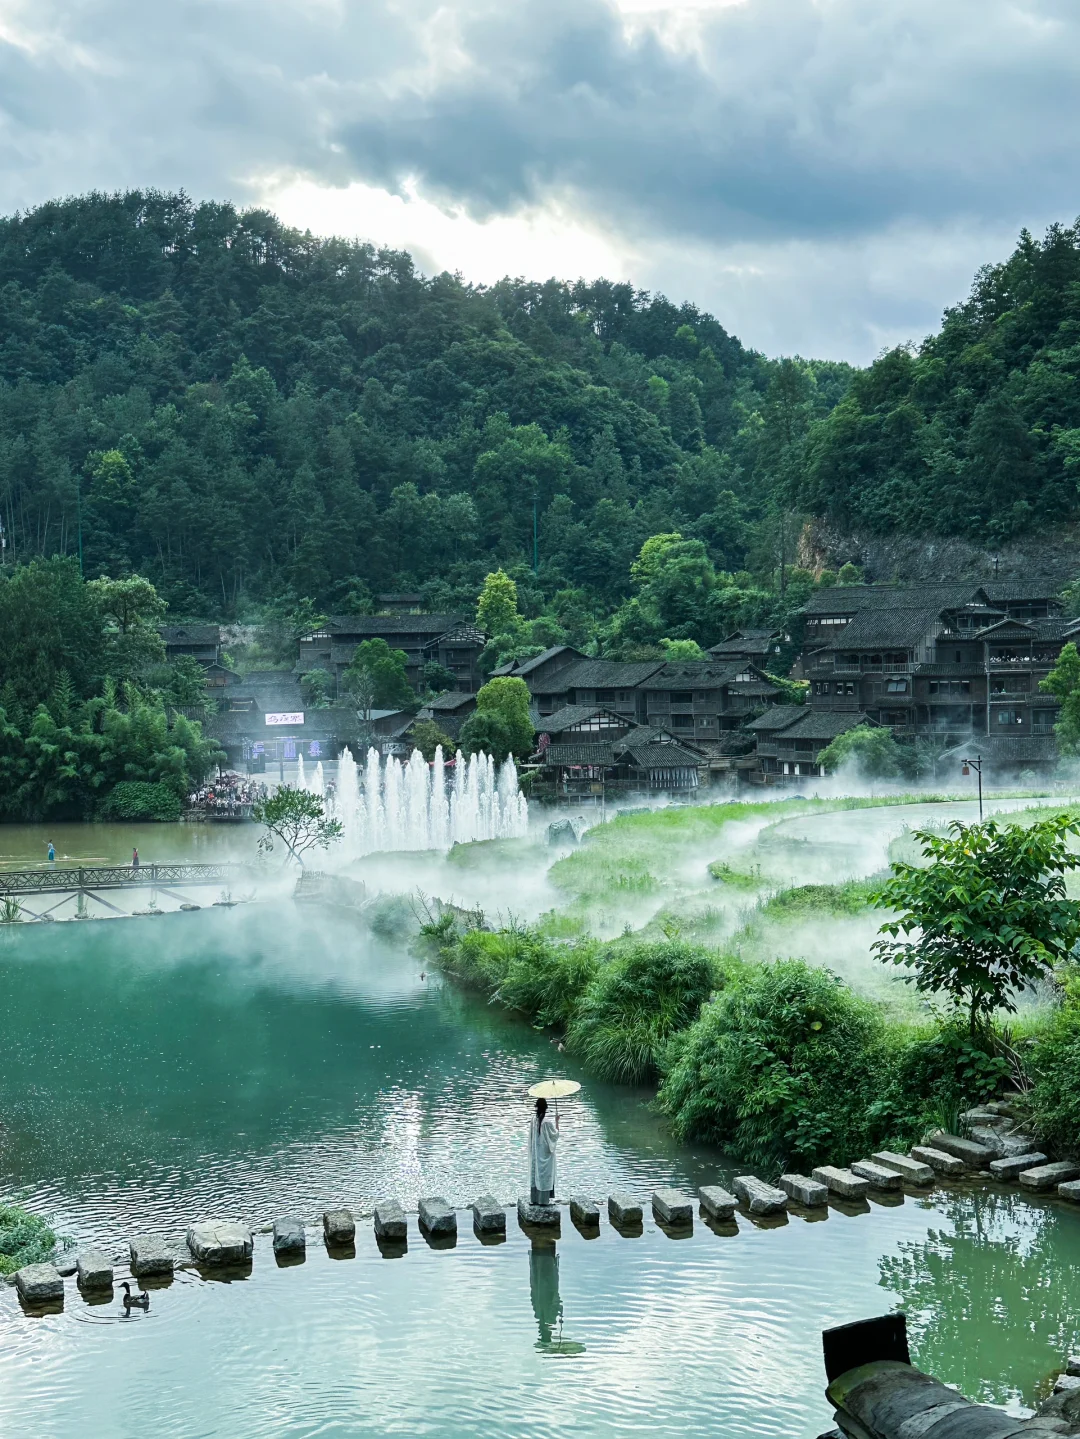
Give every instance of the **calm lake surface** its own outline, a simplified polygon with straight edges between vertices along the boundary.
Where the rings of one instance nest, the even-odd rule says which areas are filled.
[[[313,1230],[305,1263],[280,1269],[261,1234],[250,1277],[225,1283],[185,1271],[151,1296],[151,1312],[121,1319],[116,1301],[89,1306],[70,1282],[63,1314],[27,1318],[10,1288],[0,1288],[0,1434],[116,1437],[137,1428],[176,1438],[410,1434],[443,1436],[660,1435],[812,1439],[828,1426],[819,1330],[901,1305],[908,1309],[917,1361],[971,1396],[1027,1404],[1080,1340],[1080,1213],[1064,1205],[1028,1201],[1011,1191],[947,1189],[862,1212],[717,1234],[697,1220],[692,1239],[672,1240],[647,1220],[642,1237],[584,1239],[565,1218],[558,1245],[533,1247],[511,1215],[506,1243],[482,1247],[464,1214],[456,1248],[434,1252],[411,1225],[408,1254],[384,1260],[361,1218],[355,1259],[331,1260]],[[315,1223],[323,1208],[342,1203],[367,1214],[377,1196],[441,1193],[460,1207],[486,1189],[509,1204],[523,1188],[527,1085],[548,1072],[577,1073],[545,1036],[449,986],[396,945],[375,939],[355,919],[315,914],[286,902],[141,920],[20,927],[0,935],[0,1193],[49,1216],[61,1233],[120,1252],[128,1235],[149,1229],[179,1243],[188,1222],[205,1217],[240,1218],[258,1227],[291,1212]],[[639,1094],[582,1076],[583,1094],[564,1105],[561,1194],[722,1182],[736,1172],[715,1151],[675,1145]]]

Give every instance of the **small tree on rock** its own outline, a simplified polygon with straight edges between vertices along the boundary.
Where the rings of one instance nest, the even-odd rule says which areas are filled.
[[[267,832],[259,839],[259,848],[266,853],[272,853],[276,839],[284,844],[290,855],[303,867],[303,855],[314,848],[327,848],[342,837],[343,827],[340,820],[327,818],[323,799],[316,794],[288,786],[280,786],[273,794],[255,804],[252,814],[255,821],[265,826]]]
[[[1065,876],[1080,866],[1080,855],[1069,848],[1068,837],[1080,835],[1080,821],[1063,813],[1027,826],[987,822],[969,826],[953,821],[946,836],[921,830],[914,835],[929,863],[922,866],[894,862],[892,876],[873,897],[877,905],[900,912],[898,919],[884,922],[873,948],[881,959],[913,970],[908,979],[922,992],[943,994],[967,1015],[972,1036],[998,1009],[1015,1010],[1014,994],[1066,960],[1080,937],[1080,903],[1067,898]]]

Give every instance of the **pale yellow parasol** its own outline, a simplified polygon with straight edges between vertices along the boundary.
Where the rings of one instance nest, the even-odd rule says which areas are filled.
[[[568,1097],[580,1091],[582,1085],[576,1081],[564,1079],[549,1079],[533,1085],[528,1091],[529,1096],[533,1098],[558,1099]]]

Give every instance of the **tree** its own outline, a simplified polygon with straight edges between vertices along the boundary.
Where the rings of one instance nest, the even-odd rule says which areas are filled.
[[[314,848],[327,848],[342,837],[343,827],[341,820],[327,818],[323,799],[314,793],[280,785],[271,796],[256,803],[252,811],[253,820],[265,826],[267,832],[259,839],[259,848],[266,853],[273,852],[275,840],[280,840],[294,859],[303,867],[303,855]]]
[[[420,683],[421,691],[432,695],[457,690],[459,683],[458,677],[450,670],[436,661],[428,661],[421,670]]]
[[[1062,648],[1055,666],[1040,683],[1040,690],[1056,695],[1061,703],[1058,721],[1055,725],[1055,732],[1060,752],[1065,755],[1076,755],[1080,749],[1080,657],[1075,642],[1071,641]]]
[[[323,668],[315,668],[303,675],[300,680],[305,709],[319,710],[328,708],[333,682],[332,676]]]
[[[842,768],[849,768],[856,777],[866,780],[895,778],[902,773],[903,763],[900,748],[889,728],[860,725],[837,736],[819,753],[818,761],[827,773],[833,773]]]
[[[532,752],[535,730],[529,710],[530,696],[528,688],[523,679],[512,677],[496,677],[482,686],[477,695],[477,707],[475,715],[495,715],[505,724],[507,749],[520,759],[526,757]]]
[[[501,762],[510,754],[512,745],[510,728],[503,716],[498,711],[477,709],[463,723],[459,736],[459,751],[467,756],[476,753],[490,753],[496,761]]]
[[[707,658],[706,654],[695,640],[689,639],[682,639],[674,640],[665,638],[660,640],[660,646],[666,659],[670,661],[700,661]]]
[[[370,697],[370,707],[392,710],[408,708],[416,703],[416,696],[406,677],[407,656],[404,651],[391,648],[383,638],[374,638],[363,642],[357,646],[350,664],[343,674],[344,687],[357,696]]]
[[[1065,876],[1080,866],[1080,857],[1069,848],[1068,838],[1080,835],[1080,821],[1064,813],[1024,826],[987,821],[970,827],[953,820],[945,836],[922,830],[914,835],[929,863],[923,866],[894,862],[892,876],[874,895],[875,904],[899,912],[899,919],[884,922],[873,948],[881,959],[913,970],[909,980],[922,992],[944,994],[955,1007],[965,1010],[973,1037],[997,1009],[1015,1010],[1014,994],[1068,958],[1080,935],[1080,903],[1067,898]]]
[[[489,636],[514,634],[520,627],[522,622],[518,609],[518,596],[516,583],[502,570],[487,574],[477,604],[477,625]]]
[[[416,721],[411,728],[410,737],[413,744],[429,763],[434,760],[437,747],[442,746],[444,758],[450,758],[455,752],[454,740],[448,735],[431,719]]]
[[[165,614],[167,606],[149,580],[136,575],[121,579],[102,578],[88,582],[87,590],[101,613],[105,639],[105,665],[107,673],[118,679],[141,678],[151,666],[164,662],[166,652],[157,626]]]

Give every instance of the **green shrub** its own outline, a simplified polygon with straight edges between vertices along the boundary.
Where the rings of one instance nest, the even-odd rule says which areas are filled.
[[[56,1235],[44,1220],[16,1205],[0,1205],[0,1274],[10,1274],[28,1264],[43,1262],[51,1255],[56,1244]]]
[[[704,1007],[698,1020],[672,1041],[665,1057],[666,1074],[657,1100],[679,1139],[698,1137],[721,1145],[742,1162],[768,1170],[788,1165],[806,1167],[825,1159],[843,1163],[864,1156],[882,1119],[871,1107],[889,1076],[890,1064],[884,1023],[877,1007],[848,990],[831,972],[791,960],[736,972],[729,986]]]
[[[1030,1102],[1032,1119],[1041,1138],[1056,1151],[1070,1155],[1080,1153],[1080,977],[1073,973],[1066,979],[1063,1003],[1053,1014],[1030,1050],[1027,1063],[1033,1080]]]
[[[552,943],[531,930],[527,941],[515,947],[498,995],[503,1003],[529,1016],[541,1025],[555,1025],[565,1028],[570,1024],[598,968],[597,945],[592,940],[569,944]]]
[[[876,886],[868,881],[850,880],[840,884],[809,884],[781,890],[762,902],[761,911],[775,919],[797,918],[807,914],[822,913],[837,915],[856,915],[869,908]]]
[[[608,958],[602,963],[580,1003],[568,1033],[568,1046],[603,1078],[637,1084],[656,1077],[660,1053],[675,1032],[691,1023],[720,980],[718,964],[710,952],[677,939],[658,942],[618,942],[608,948]]]
[[[126,821],[145,821],[174,822],[180,819],[182,811],[181,801],[167,784],[130,781],[121,781],[115,785],[100,807],[99,814],[102,819]]]

